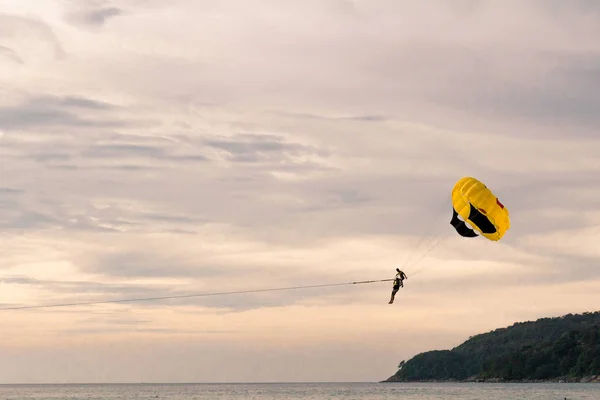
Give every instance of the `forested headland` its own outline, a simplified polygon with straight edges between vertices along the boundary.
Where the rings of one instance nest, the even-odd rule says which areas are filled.
[[[539,381],[600,382],[600,312],[589,312],[581,314],[570,314],[554,318],[543,318],[533,321],[515,323],[514,325],[471,337],[462,344],[450,350],[437,350],[419,354],[407,361],[400,362],[398,371],[384,382],[437,381],[487,381],[500,382],[505,381],[534,382]]]

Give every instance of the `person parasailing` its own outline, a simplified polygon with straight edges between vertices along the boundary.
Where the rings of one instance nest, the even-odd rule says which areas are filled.
[[[388,304],[392,304],[394,301],[395,296],[398,291],[400,287],[403,287],[403,280],[407,279],[407,277],[405,273],[397,268],[396,269],[397,273],[393,282],[393,288],[390,300]]]

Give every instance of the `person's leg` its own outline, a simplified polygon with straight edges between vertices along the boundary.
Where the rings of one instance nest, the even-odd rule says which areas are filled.
[[[394,300],[395,296],[396,292],[397,294],[398,289],[396,288],[394,288],[392,292],[391,297],[389,303],[390,304],[392,304]]]

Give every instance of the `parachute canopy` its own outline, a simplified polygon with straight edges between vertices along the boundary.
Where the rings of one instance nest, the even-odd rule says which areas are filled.
[[[453,214],[451,224],[462,237],[478,237],[478,233],[490,240],[497,241],[501,239],[510,227],[510,223],[509,212],[493,193],[480,181],[472,177],[464,177],[457,181],[452,191]]]

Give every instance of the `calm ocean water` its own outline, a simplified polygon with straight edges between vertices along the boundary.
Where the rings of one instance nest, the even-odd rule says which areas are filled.
[[[257,400],[274,399],[288,400],[295,399],[309,400],[342,399],[385,399],[430,400],[446,399],[461,400],[562,400],[578,400],[582,399],[600,400],[600,384],[506,384],[456,383],[448,384],[426,383],[421,384],[389,383],[269,383],[265,384],[150,384],[56,385],[0,385],[0,400],[45,399],[92,400],[125,399],[200,400],[207,399],[253,399]]]

